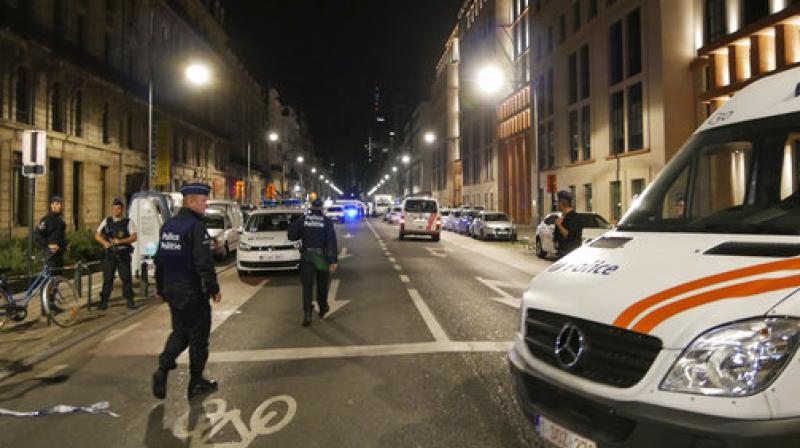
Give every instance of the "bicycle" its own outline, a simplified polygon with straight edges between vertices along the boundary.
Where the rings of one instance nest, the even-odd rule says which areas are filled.
[[[74,286],[63,278],[52,273],[46,259],[43,269],[30,283],[21,300],[17,301],[11,293],[6,289],[7,281],[3,274],[10,270],[0,268],[0,330],[9,319],[16,322],[24,321],[28,314],[28,306],[38,291],[43,315],[61,327],[69,327],[78,322],[80,307],[79,296]]]

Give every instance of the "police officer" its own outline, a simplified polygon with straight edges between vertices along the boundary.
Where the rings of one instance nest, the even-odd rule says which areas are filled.
[[[302,240],[300,271],[300,275],[303,288],[303,303],[304,315],[303,326],[309,326],[311,322],[313,306],[312,301],[313,289],[315,278],[317,285],[317,302],[319,306],[319,315],[322,319],[329,310],[327,300],[330,278],[330,274],[336,271],[338,260],[338,249],[334,225],[330,218],[323,216],[322,209],[322,201],[318,199],[312,202],[310,214],[296,220],[291,226],[288,233],[288,238],[293,241]]]
[[[209,298],[218,304],[222,299],[211,250],[211,239],[202,218],[206,210],[210,186],[194,183],[186,185],[180,190],[184,197],[183,206],[177,215],[166,222],[161,228],[159,248],[155,257],[156,271],[156,297],[167,301],[170,309],[173,330],[166,342],[164,350],[159,359],[159,367],[153,375],[153,394],[160,399],[165,399],[168,371],[176,368],[176,359],[188,346],[190,355],[190,379],[188,389],[189,400],[202,393],[217,391],[218,386],[216,381],[205,379],[203,373],[207,359],[211,322],[211,310]]]
[[[557,192],[558,208],[562,215],[555,221],[555,239],[558,244],[558,254],[559,258],[565,256],[580,246],[582,242],[582,224],[572,205],[573,198],[571,193],[566,191]]]
[[[131,270],[131,254],[133,250],[132,243],[137,240],[137,232],[134,222],[124,215],[124,204],[119,198],[115,198],[112,203],[112,215],[103,220],[96,231],[95,240],[104,247],[105,251],[103,263],[103,286],[101,294],[101,299],[98,309],[103,310],[107,309],[109,297],[113,287],[115,272],[118,272],[123,285],[123,295],[127,302],[128,309],[135,309]]]
[[[51,269],[58,271],[64,265],[63,257],[67,247],[66,234],[66,225],[62,217],[63,207],[63,199],[58,196],[52,196],[50,203],[50,212],[40,220],[35,235],[42,245],[46,246],[52,253],[48,263]]]

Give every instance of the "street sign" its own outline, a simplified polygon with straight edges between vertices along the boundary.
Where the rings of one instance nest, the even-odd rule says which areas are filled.
[[[46,150],[46,132],[39,130],[29,130],[23,132],[22,139],[23,164],[22,173],[24,176],[34,178],[45,174]]]

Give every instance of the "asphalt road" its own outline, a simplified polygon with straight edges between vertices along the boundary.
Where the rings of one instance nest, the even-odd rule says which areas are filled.
[[[150,395],[150,379],[169,329],[168,309],[163,305],[147,311],[111,331],[88,340],[29,372],[0,383],[0,409],[33,410],[60,404],[84,405],[107,400],[119,417],[79,414],[29,418],[1,417],[0,446],[49,447],[57,446],[136,447],[206,446],[245,447],[513,447],[538,446],[530,424],[520,415],[514,398],[505,355],[518,324],[517,299],[533,274],[547,264],[529,259],[523,264],[499,243],[483,243],[447,233],[439,244],[426,240],[398,241],[396,228],[373,220],[337,226],[343,258],[332,282],[333,312],[323,321],[316,316],[311,328],[301,328],[302,312],[299,280],[294,272],[239,278],[233,268],[220,274],[224,301],[215,307],[208,376],[220,381],[219,392],[191,403],[186,399],[186,357],[170,377],[167,400],[160,402]]]

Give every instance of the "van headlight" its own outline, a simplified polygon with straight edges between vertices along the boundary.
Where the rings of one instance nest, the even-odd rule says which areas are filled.
[[[753,395],[762,391],[771,384],[794,354],[800,340],[800,320],[787,318],[760,318],[752,320],[737,322],[710,330],[694,340],[675,363],[660,385],[660,390],[713,396],[740,397]]]
[[[249,251],[254,247],[249,244],[244,242],[240,242],[238,249],[244,251]]]

